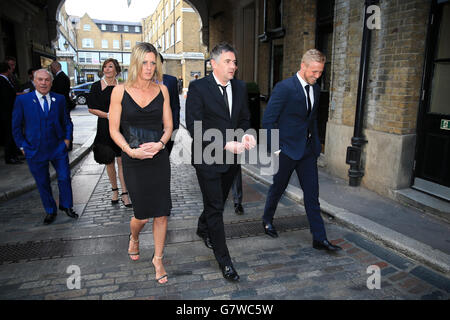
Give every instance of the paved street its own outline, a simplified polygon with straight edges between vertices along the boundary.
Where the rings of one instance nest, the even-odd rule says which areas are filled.
[[[193,168],[188,165],[172,165],[172,182],[173,210],[169,222],[169,231],[164,261],[169,277],[168,285],[159,285],[154,281],[155,274],[151,263],[152,243],[151,224],[147,225],[141,237],[141,259],[135,263],[127,257],[129,222],[132,211],[121,204],[111,205],[108,179],[103,167],[95,163],[91,154],[73,170],[74,191],[79,218],[76,222],[60,212],[54,224],[47,226],[42,225],[44,215],[37,191],[30,192],[0,205],[1,232],[0,299],[258,299],[449,299],[448,279],[357,234],[327,220],[328,237],[346,250],[333,256],[313,249],[303,207],[287,198],[281,201],[275,222],[283,228],[278,239],[272,239],[263,234],[260,219],[267,190],[266,186],[244,174],[244,216],[235,216],[230,200],[225,213],[229,249],[242,280],[236,284],[225,282],[212,253],[195,234],[197,218],[202,209],[201,197]],[[367,289],[367,267],[377,264],[381,269],[381,289]],[[67,283],[72,273],[67,272],[68,266],[78,266],[81,273],[80,289],[69,289]]]
[[[280,202],[275,221],[281,235],[277,240],[264,235],[260,222],[268,187],[247,175],[243,174],[245,215],[239,217],[234,213],[232,202],[228,201],[224,217],[226,225],[227,241],[234,264],[241,277],[240,283],[230,283],[224,280],[212,253],[195,234],[197,219],[202,209],[201,196],[194,170],[190,165],[172,163],[172,193],[173,209],[169,222],[164,261],[169,277],[168,285],[156,284],[152,263],[153,243],[151,222],[146,226],[140,238],[140,261],[132,262],[127,256],[129,224],[133,212],[122,204],[112,205],[110,201],[110,186],[104,167],[95,163],[91,153],[72,170],[75,209],[80,215],[79,220],[72,220],[60,212],[55,222],[47,227],[43,225],[44,213],[37,190],[31,191],[16,198],[0,203],[0,299],[105,299],[250,299],[254,300],[269,299],[283,300],[304,299],[448,299],[450,295],[449,278],[335,223],[324,215],[329,240],[345,248],[342,252],[332,255],[312,248],[310,234],[303,206],[286,197]],[[381,289],[368,289],[368,279],[374,272],[366,273],[370,265],[377,265],[381,270]],[[74,270],[80,270],[81,279],[78,288],[70,289],[77,282],[71,281]],[[54,194],[57,195],[56,182],[53,182]],[[182,130],[178,139],[187,133]]]

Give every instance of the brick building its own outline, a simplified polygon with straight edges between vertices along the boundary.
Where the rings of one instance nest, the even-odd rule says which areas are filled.
[[[109,58],[117,59],[122,68],[122,72],[119,77],[126,81],[132,48],[138,43],[142,41],[142,26],[140,22],[128,22],[100,20],[92,19],[87,13],[76,21],[76,34],[78,53],[78,62],[81,73],[81,77],[86,81],[97,81],[99,78],[99,73],[103,61]]]
[[[371,1],[349,0],[231,0],[218,2],[186,1],[196,7],[201,17],[203,38],[209,49],[224,40],[234,44],[238,51],[240,77],[248,82],[257,82],[262,95],[268,98],[277,82],[292,75],[298,70],[302,53],[310,48],[316,47],[325,53],[328,61],[321,82],[322,91],[319,118],[320,133],[323,147],[320,163],[333,175],[352,180],[383,195],[404,200],[401,190],[413,188],[450,202],[450,118],[448,64],[450,57],[449,43],[450,9],[449,1],[425,0]],[[365,4],[375,6],[366,15],[380,25],[367,31],[370,36],[367,53],[363,53],[363,35],[368,28],[365,22]],[[349,178],[349,166],[348,162],[359,163],[355,177]],[[360,81],[360,66],[368,65],[364,83]],[[352,146],[352,140],[359,141],[359,146]],[[359,137],[354,136],[356,131],[362,131]],[[261,115],[266,106],[263,101]]]
[[[207,54],[207,47],[202,43],[201,22],[198,14],[187,2],[179,0],[161,0],[153,14],[143,20],[143,37],[144,41],[154,44],[162,54],[165,60],[164,68],[165,73],[170,74],[177,77],[182,76],[184,86],[186,89],[196,73],[202,78],[205,73],[205,57]]]

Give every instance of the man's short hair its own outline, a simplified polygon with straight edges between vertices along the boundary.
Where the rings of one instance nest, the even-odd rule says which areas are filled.
[[[304,63],[308,65],[311,62],[315,62],[324,63],[326,62],[326,58],[324,54],[318,50],[316,49],[308,49],[304,54],[301,60],[301,63]]]
[[[212,50],[210,54],[211,59],[217,61],[219,60],[220,55],[224,52],[233,52],[237,57],[237,53],[235,49],[229,44],[225,42],[220,42],[222,43],[217,44]]]
[[[46,69],[42,68],[43,69],[37,69],[34,74],[33,81],[36,79],[36,75],[41,72],[46,72],[50,77],[52,82],[54,78],[52,73],[50,72]]]
[[[61,69],[62,65],[61,67],[61,63],[55,60],[55,62],[54,60],[51,64],[52,67],[56,67],[57,69]]]

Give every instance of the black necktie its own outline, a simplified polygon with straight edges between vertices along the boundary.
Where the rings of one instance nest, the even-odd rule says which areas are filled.
[[[217,85],[222,88],[222,92],[225,103],[226,106],[228,111],[230,110],[229,105],[227,93],[227,89],[226,91],[227,86],[223,86],[219,84]]]
[[[308,104],[307,108],[307,112],[308,118],[311,112],[312,107],[311,104],[309,88],[311,86],[307,85],[306,84],[305,89],[307,93],[307,102]]]

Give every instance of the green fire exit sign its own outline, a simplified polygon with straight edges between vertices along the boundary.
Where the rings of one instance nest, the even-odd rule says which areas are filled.
[[[450,120],[441,119],[440,129],[446,130],[450,130]]]

